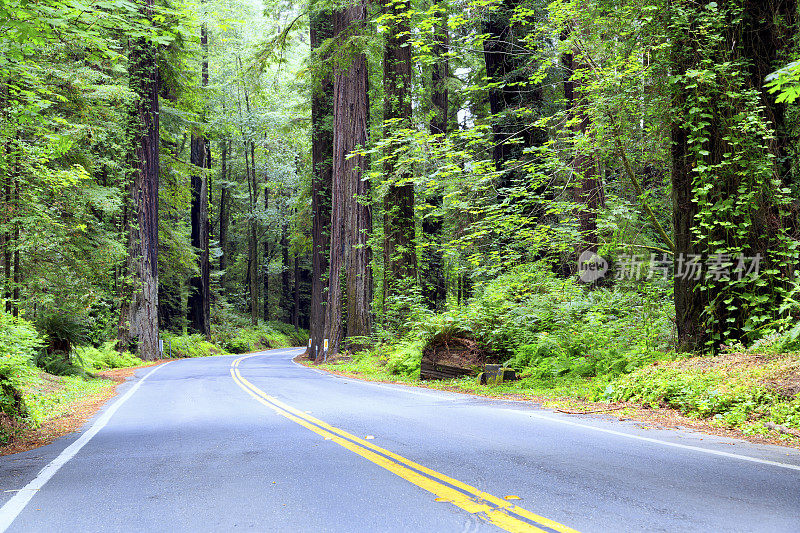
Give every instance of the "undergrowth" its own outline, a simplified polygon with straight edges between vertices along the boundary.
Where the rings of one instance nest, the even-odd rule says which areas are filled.
[[[673,408],[690,417],[709,420],[712,424],[738,428],[749,434],[769,434],[766,421],[793,429],[800,428],[800,324],[764,335],[747,350],[741,345],[728,347],[728,353],[714,358],[673,353],[673,310],[669,288],[653,281],[591,290],[555,275],[545,264],[523,265],[479,287],[467,305],[437,315],[405,301],[406,308],[411,310],[398,338],[388,331],[379,332],[376,344],[370,349],[333,362],[329,368],[382,380],[410,382],[418,381],[423,350],[436,339],[458,336],[474,339],[498,360],[516,369],[520,380],[489,387],[477,383],[474,377],[426,382],[427,386],[491,395],[512,394],[522,397],[587,400],[603,402],[624,401],[647,406]]]

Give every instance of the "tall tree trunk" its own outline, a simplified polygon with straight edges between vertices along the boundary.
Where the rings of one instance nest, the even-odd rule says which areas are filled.
[[[296,332],[299,331],[300,313],[300,274],[299,257],[295,253],[293,262],[294,264],[293,280],[294,284],[294,303],[292,317],[292,324],[294,327]]]
[[[321,85],[312,95],[311,111],[312,117],[312,262],[311,295],[309,332],[311,339],[309,358],[317,360],[322,354],[323,337],[325,333],[326,309],[326,295],[325,290],[328,273],[331,213],[331,196],[333,141],[332,119],[333,115],[333,81],[329,74],[323,78]],[[329,11],[319,11],[312,14],[310,28],[311,49],[316,51],[324,41],[333,36],[333,21]]]
[[[228,152],[229,140],[224,137],[221,142],[221,179],[219,183],[220,192],[219,205],[219,242],[221,253],[219,260],[219,268],[221,272],[220,284],[223,293],[226,293],[227,272],[229,249],[228,236],[230,215],[228,177]]]
[[[755,315],[761,315],[760,320],[777,318],[776,286],[786,286],[794,275],[791,267],[781,263],[763,265],[758,280],[745,287],[730,280],[712,280],[707,276],[696,281],[687,272],[685,262],[694,257],[705,259],[729,248],[744,250],[744,255],[753,256],[758,254],[768,262],[771,255],[786,245],[779,238],[796,231],[798,204],[796,198],[787,218],[780,216],[787,210],[775,203],[779,185],[792,180],[787,153],[793,141],[785,122],[785,108],[763,89],[764,77],[792,52],[796,37],[798,20],[796,0],[778,0],[771,2],[727,0],[700,6],[685,0],[675,0],[671,8],[686,11],[684,26],[677,28],[672,41],[671,73],[679,77],[696,68],[705,68],[706,60],[717,64],[742,61],[746,74],[733,73],[724,87],[714,84],[695,85],[692,79],[692,90],[676,90],[673,100],[674,121],[672,127],[672,187],[676,250],[674,288],[678,349],[695,350],[706,344],[741,339],[747,335],[747,321]],[[754,122],[759,119],[776,134],[770,137],[745,135],[736,129],[739,114]],[[741,158],[753,158],[753,165],[772,164],[773,180],[752,183],[747,180],[765,178],[736,164]],[[719,209],[710,215],[703,205],[736,206],[741,200],[742,194],[761,189],[769,191],[746,199],[746,214],[735,213],[725,220],[725,215],[734,211]],[[714,8],[725,21],[712,31],[720,31],[720,41],[708,41],[705,10]],[[704,97],[703,124],[685,124],[687,109],[695,105],[698,91]],[[743,95],[752,90],[760,91],[760,109]],[[698,38],[704,42],[720,42],[710,52],[697,50]],[[752,300],[759,296],[766,298],[756,311],[752,310]],[[702,206],[697,206],[696,199],[700,190],[706,191]],[[699,170],[710,167],[721,169],[712,175]],[[701,131],[702,144],[697,144],[695,128]],[[737,144],[747,147],[747,154],[739,148],[730,149]],[[755,147],[746,143],[763,141],[764,145]],[[727,225],[740,229],[733,233]]]
[[[581,257],[584,252],[598,253],[597,212],[603,201],[603,189],[598,174],[596,158],[587,138],[590,133],[590,119],[588,113],[588,99],[581,86],[580,73],[588,70],[589,66],[586,62],[578,46],[574,46],[571,54],[567,55],[565,62],[568,69],[565,85],[565,96],[569,107],[567,114],[572,134],[573,148],[572,170],[574,179],[578,180],[575,190],[575,199],[579,206],[578,215],[579,229],[581,240],[577,248],[577,256]],[[573,25],[573,31],[577,30],[577,25]]]
[[[208,210],[209,202],[208,171],[210,159],[210,144],[204,133],[194,126],[192,132],[190,157],[194,172],[191,178],[191,244],[199,252],[198,259],[199,275],[191,278],[188,303],[189,330],[210,338],[210,255],[209,214]],[[205,22],[201,27],[202,71],[202,88],[206,88],[209,82],[208,47],[208,32]]]
[[[14,245],[13,253],[14,261],[13,290],[13,300],[12,313],[15,317],[19,316],[20,294],[20,290],[22,279],[21,275],[20,254],[20,233],[21,225],[19,221],[15,221],[13,225],[14,229],[13,241]],[[21,204],[20,201],[20,185],[19,172],[15,173],[14,188],[14,216],[19,217]]]
[[[258,197],[258,186],[256,178],[255,159],[255,144],[251,138],[244,138],[244,151],[248,188],[249,207],[250,211],[248,219],[248,251],[249,303],[252,326],[258,326],[258,274],[259,270],[258,253],[258,236],[255,216]],[[251,111],[248,88],[244,86],[244,96],[247,114],[250,115]],[[237,56],[238,72],[243,72],[241,59]]]
[[[329,351],[331,355],[337,354],[342,346],[344,330],[342,326],[342,296],[339,274],[346,263],[347,336],[365,337],[371,333],[372,326],[371,303],[372,298],[371,255],[368,239],[372,224],[370,208],[358,200],[370,197],[370,183],[361,179],[368,167],[366,156],[347,157],[355,148],[366,145],[368,138],[369,111],[367,62],[364,54],[358,54],[348,63],[348,68],[335,72],[334,91],[334,129],[333,174],[329,290],[326,316],[325,337],[330,340]],[[366,7],[362,0],[334,13],[334,31],[337,37],[344,40],[356,34],[366,17]]]
[[[427,241],[421,276],[422,295],[428,309],[442,311],[446,302],[447,288],[444,270],[444,255],[441,248],[443,221],[442,216],[438,211],[443,206],[443,198],[438,190],[429,195],[428,202],[435,210],[423,217],[421,229]],[[450,75],[450,68],[447,53],[449,49],[448,17],[446,6],[442,6],[439,20],[434,29],[435,44],[432,51],[437,60],[432,67],[431,78],[431,102],[433,106],[433,114],[429,127],[431,134],[444,136],[448,133],[449,117],[449,91],[447,87],[447,81]]]
[[[5,311],[9,314],[12,310],[13,284],[12,256],[13,257],[12,225],[11,221],[13,216],[12,179],[10,171],[4,177],[4,212],[3,221],[5,228],[3,232],[3,259],[5,280],[4,287]]]
[[[389,298],[396,291],[398,282],[405,279],[415,281],[416,275],[416,259],[414,205],[414,184],[408,172],[398,172],[397,156],[393,151],[402,151],[402,146],[394,141],[387,146],[383,164],[384,179],[389,182],[384,201],[384,293]],[[412,67],[409,24],[405,13],[409,6],[404,0],[386,0],[383,9],[385,16],[391,17],[384,52],[384,138],[390,138],[395,129],[410,129],[412,109],[411,101]]]
[[[136,97],[134,112],[131,121],[135,168],[130,190],[135,221],[131,221],[130,230],[129,271],[133,278],[130,299],[123,301],[123,313],[121,317],[120,334],[122,348],[135,347],[138,354],[144,361],[159,358],[158,285],[158,206],[160,133],[159,128],[159,88],[156,46],[145,37],[133,41],[130,53],[129,77],[131,88]],[[141,0],[141,9],[146,18],[152,18],[154,0]]]
[[[526,49],[512,22],[515,9],[521,4],[520,0],[504,0],[483,20],[483,32],[490,36],[484,43],[484,58],[488,82],[492,84],[488,91],[493,133],[493,157],[497,170],[502,173],[496,184],[502,197],[503,190],[515,184],[524,176],[524,172],[509,163],[521,160],[524,155],[524,148],[542,144],[546,139],[546,133],[540,128],[532,128],[530,116],[520,117],[516,113],[523,105],[530,111],[540,107],[542,102],[541,87],[535,86],[521,68]]]
[[[285,323],[291,323],[291,304],[292,300],[290,280],[291,272],[291,267],[289,260],[288,223],[284,222],[282,229],[281,237],[280,241],[282,265],[281,272],[281,289],[280,302],[279,306]]]
[[[269,298],[269,286],[270,282],[269,275],[270,257],[269,238],[265,238],[264,245],[263,294],[263,315],[265,322],[269,321],[271,317],[270,315]],[[265,199],[264,203],[265,211],[268,209],[269,195],[269,188],[268,184],[265,188]]]

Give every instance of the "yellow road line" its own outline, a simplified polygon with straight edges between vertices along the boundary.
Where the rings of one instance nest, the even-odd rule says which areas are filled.
[[[238,368],[242,360],[255,356],[247,356],[236,359],[232,364],[231,374],[234,381],[253,398],[282,416],[330,440],[406,480],[467,511],[480,517],[509,532],[545,532],[541,529],[508,513],[512,513],[553,531],[561,533],[577,533],[575,530],[510,503],[504,500],[414,462],[390,451],[382,448],[298,410],[265,393],[242,376]]]

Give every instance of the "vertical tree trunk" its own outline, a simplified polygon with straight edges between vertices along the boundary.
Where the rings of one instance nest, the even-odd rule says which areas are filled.
[[[787,220],[780,215],[787,211],[775,202],[780,184],[792,179],[786,155],[793,141],[785,123],[785,108],[763,89],[764,76],[775,69],[777,60],[791,53],[796,38],[798,18],[796,0],[734,2],[726,0],[704,6],[684,1],[675,1],[672,8],[687,10],[686,22],[672,39],[671,73],[679,77],[696,68],[705,68],[705,62],[742,62],[747,70],[744,77],[737,73],[723,87],[716,84],[692,85],[692,90],[677,90],[672,101],[675,119],[672,128],[672,186],[676,252],[674,287],[678,344],[680,350],[695,350],[706,344],[739,339],[747,335],[747,320],[756,314],[775,317],[777,286],[788,284],[795,274],[784,264],[763,265],[758,281],[745,287],[726,280],[711,280],[708,275],[696,282],[681,264],[695,256],[704,259],[729,248],[742,250],[751,257],[759,254],[769,262],[771,254],[785,245],[779,237],[797,225],[797,199]],[[762,120],[776,135],[754,140],[765,143],[744,153],[740,149],[731,157],[731,146],[755,139],[736,130],[736,116],[740,114]],[[701,55],[697,50],[697,40],[709,41],[702,11],[713,7],[725,21],[720,27],[719,45]],[[723,208],[712,214],[698,206],[695,200],[699,190],[705,190],[704,205],[737,205],[743,193],[764,188],[764,193],[746,199],[746,216],[736,213],[726,220]],[[760,174],[730,164],[740,158],[752,158],[756,164],[771,164],[774,174],[772,180],[757,182],[757,188],[747,180]],[[685,124],[684,119],[699,90],[705,99],[703,124]],[[741,95],[750,90],[759,91],[762,106],[758,108]],[[747,309],[759,295],[771,302],[760,305],[757,313]],[[695,127],[703,133],[702,154],[697,151]],[[716,167],[722,170],[711,175],[698,169]],[[721,220],[738,229],[735,233],[725,225],[716,223]]]
[[[20,253],[20,231],[21,225],[19,221],[13,223],[14,230],[13,239],[14,246],[13,251],[14,264],[13,285],[13,298],[12,313],[15,317],[19,316],[20,294],[20,289],[22,280],[21,276]],[[13,211],[15,217],[20,217],[20,186],[19,173],[15,171]]]
[[[11,177],[10,172],[4,176],[4,214],[3,221],[5,228],[3,232],[3,259],[5,280],[4,287],[5,311],[9,314],[12,310],[13,282],[12,260],[13,254],[12,250],[13,246],[11,228],[11,221],[13,214],[13,210]]]
[[[446,302],[447,288],[444,270],[444,257],[441,247],[443,220],[441,215],[435,211],[422,218],[422,231],[428,241],[421,275],[422,295],[428,309],[442,311]],[[431,101],[434,113],[429,126],[431,134],[444,136],[448,133],[449,115],[449,92],[446,84],[450,74],[449,60],[446,54],[449,49],[448,16],[446,6],[442,6],[439,20],[434,29],[435,45],[432,52],[438,59],[433,66],[431,74]],[[439,210],[444,202],[441,193],[436,191],[428,199],[434,210]]]
[[[269,298],[269,286],[270,282],[269,277],[270,257],[269,242],[269,238],[265,238],[264,245],[263,294],[263,315],[265,322],[269,321],[271,317],[270,315]],[[267,185],[264,190],[265,198],[264,204],[265,212],[268,208],[269,196],[269,186]]]
[[[384,156],[383,173],[388,186],[384,201],[384,293],[389,298],[397,289],[397,283],[401,280],[416,280],[416,259],[414,205],[414,184],[407,172],[397,174],[398,160],[393,151],[403,149],[398,142],[389,143]],[[404,12],[410,7],[404,0],[386,0],[383,9],[385,15],[391,17],[384,52],[384,137],[391,137],[395,129],[411,129],[412,108],[411,102],[412,68],[409,24]]]
[[[312,262],[311,295],[309,332],[311,339],[309,358],[314,359],[322,355],[323,336],[325,332],[326,308],[326,296],[325,290],[328,273],[331,213],[331,195],[333,140],[332,120],[333,116],[333,82],[330,75],[326,75],[318,89],[313,92],[311,105],[312,123]],[[311,49],[316,51],[324,41],[333,36],[333,24],[330,12],[320,11],[312,14],[310,26]]]
[[[194,167],[191,179],[191,244],[199,252],[198,259],[199,275],[191,278],[188,305],[189,330],[210,338],[210,289],[209,214],[208,210],[209,202],[208,171],[210,159],[210,144],[204,133],[195,127],[192,132],[190,161]],[[202,73],[202,87],[206,88],[209,82],[208,57],[208,31],[205,22],[201,27]]]
[[[226,293],[227,271],[229,250],[228,238],[229,224],[229,211],[228,164],[228,152],[229,140],[224,137],[221,142],[221,179],[219,182],[220,193],[219,204],[219,242],[221,253],[219,260],[219,268],[221,272],[220,284],[222,292]]]
[[[573,147],[572,172],[579,184],[575,189],[575,199],[579,206],[578,217],[581,240],[576,251],[579,258],[584,252],[598,253],[597,212],[603,201],[603,193],[602,184],[598,176],[597,161],[588,140],[590,122],[587,97],[582,90],[580,80],[576,73],[587,71],[589,67],[576,45],[571,54],[568,54],[568,79],[565,85],[565,94],[569,108],[567,115],[572,133]],[[577,25],[573,25],[573,31],[577,30]]]
[[[158,306],[158,220],[159,150],[160,146],[157,53],[155,45],[144,37],[133,42],[130,53],[130,84],[136,99],[134,112],[131,120],[135,168],[130,190],[135,221],[130,223],[130,241],[129,270],[134,280],[129,301],[122,301],[125,314],[121,317],[120,334],[122,347],[136,346],[138,355],[144,360],[152,360],[159,357],[158,333],[159,325],[157,312]],[[144,17],[151,18],[153,11],[153,0],[142,0],[140,4]]]
[[[531,109],[540,108],[542,97],[541,88],[535,86],[521,68],[524,46],[512,23],[515,8],[520,4],[520,0],[503,0],[487,17],[483,22],[483,32],[490,36],[484,43],[484,57],[487,79],[493,85],[488,90],[493,133],[493,157],[497,170],[502,172],[497,184],[503,197],[503,190],[513,185],[523,177],[524,173],[520,170],[509,166],[509,162],[521,160],[524,154],[524,148],[539,145],[546,140],[546,133],[538,128],[531,128],[529,117],[524,118],[517,115],[516,111],[524,106]]]
[[[293,279],[294,285],[294,303],[292,317],[292,324],[294,327],[296,332],[299,331],[300,324],[300,274],[299,259],[296,253],[293,260],[294,265]]]
[[[289,258],[288,222],[283,223],[280,242],[281,252],[281,281],[280,310],[283,317],[283,322],[287,323],[291,323],[291,318],[292,300],[290,279],[291,273],[291,267]]]
[[[363,53],[352,58],[347,68],[335,72],[334,92],[333,198],[332,202],[329,291],[326,315],[326,338],[330,339],[329,351],[331,355],[337,354],[341,347],[344,330],[342,326],[342,298],[339,274],[346,263],[347,336],[368,336],[372,328],[371,303],[372,297],[371,250],[367,243],[372,224],[370,208],[358,200],[370,198],[369,182],[361,179],[368,166],[366,156],[347,157],[354,149],[367,144],[369,116],[367,61]],[[344,40],[355,34],[366,17],[366,5],[360,1],[334,13],[334,32],[339,37]]]

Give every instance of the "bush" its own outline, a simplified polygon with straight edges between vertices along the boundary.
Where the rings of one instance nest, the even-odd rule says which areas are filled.
[[[29,322],[21,318],[16,318],[0,309],[0,414],[5,416],[0,418],[0,442],[6,442],[18,423],[22,422],[28,418],[28,411],[22,396],[22,387],[34,374],[32,363],[36,353],[43,347],[43,342],[36,330]]]
[[[764,432],[760,420],[768,420],[794,428],[800,428],[800,396],[766,386],[771,382],[785,380],[792,382],[800,364],[796,356],[788,355],[771,358],[734,354],[714,357],[704,357],[685,359],[643,367],[610,383],[602,395],[602,399],[637,402],[652,407],[671,407],[695,418],[712,418],[730,426],[739,426],[754,432]]]
[[[419,375],[421,365],[422,353],[424,343],[417,341],[418,342],[402,343],[392,348],[387,354],[386,368],[391,374],[411,376],[415,374]]]
[[[206,340],[204,336],[199,334],[192,334],[176,335],[169,333],[163,333],[164,347],[164,357],[169,357],[170,355],[174,358],[206,357],[226,353],[224,349]]]
[[[76,355],[82,360],[84,368],[88,370],[99,370],[137,366],[142,364],[142,360],[128,352],[120,353],[116,348],[117,340],[112,340],[104,343],[99,347],[84,346],[75,348]]]
[[[52,355],[57,353],[69,355],[72,351],[72,347],[87,342],[87,328],[85,322],[81,319],[69,314],[57,312],[43,314],[36,322],[37,329],[41,332],[45,339],[47,352]]]

